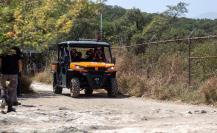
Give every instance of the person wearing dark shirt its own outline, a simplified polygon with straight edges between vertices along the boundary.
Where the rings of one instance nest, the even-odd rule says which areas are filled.
[[[82,53],[81,52],[77,52],[76,60],[74,61],[78,62],[83,61],[82,58]]]
[[[21,56],[17,54],[16,50],[17,49],[13,48],[6,54],[2,55],[0,55],[0,65],[2,76],[1,85],[2,83],[3,88],[7,90],[7,98],[8,112],[16,111],[14,110],[13,105],[16,101],[17,103],[17,96],[16,91],[18,84],[18,75],[22,70],[22,65]]]
[[[76,60],[77,54],[78,53],[76,49],[72,49],[70,52],[71,60],[74,62]]]
[[[93,49],[88,49],[90,50],[86,51],[86,60],[89,61],[93,61],[94,57],[94,53]]]
[[[21,83],[21,72],[19,72],[18,75],[18,79],[17,92],[17,97],[20,97],[21,95],[21,85],[20,87]],[[17,55],[20,59],[21,61],[23,58],[23,54],[19,48],[18,47],[13,47],[13,49],[17,51],[16,52]],[[15,105],[20,105],[20,103],[16,100],[18,99],[15,99],[14,104]]]
[[[105,62],[106,60],[105,59],[105,55],[102,48],[101,47],[94,50],[96,51],[93,53],[95,53],[94,57],[95,61],[100,62]]]

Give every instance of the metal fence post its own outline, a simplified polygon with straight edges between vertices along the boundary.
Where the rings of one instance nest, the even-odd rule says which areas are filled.
[[[188,83],[190,87],[191,85],[191,40],[189,37],[188,42]]]
[[[196,29],[192,30],[192,31],[188,37],[188,82],[189,88],[191,85],[191,48],[192,40],[191,39],[193,38],[191,38],[194,33]]]

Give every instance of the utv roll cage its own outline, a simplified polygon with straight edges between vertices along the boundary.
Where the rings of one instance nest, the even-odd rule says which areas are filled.
[[[65,41],[57,44],[57,49],[58,61],[52,64],[53,78],[53,90],[55,94],[62,94],[63,87],[70,89],[70,95],[75,98],[79,97],[81,89],[85,91],[85,95],[92,95],[94,89],[103,89],[107,90],[108,97],[113,97],[117,95],[118,90],[118,86],[116,78],[115,59],[116,58],[112,58],[111,45],[105,42],[91,41]],[[104,61],[92,59],[90,60],[86,58],[83,59],[79,57],[80,60],[74,60],[72,55],[77,55],[73,52],[77,49],[81,53],[82,51],[84,56],[88,55],[87,52],[93,50],[97,55],[97,50],[103,50],[101,54],[108,55],[109,60],[108,62],[106,58]]]
[[[66,42],[62,42],[58,44],[57,43],[58,49],[58,60],[60,60],[59,58],[61,57],[60,52],[61,49],[65,49],[64,50],[65,55],[70,55],[70,50],[69,52],[70,48],[74,47],[75,48],[92,48],[105,47],[109,48],[109,52],[111,59],[112,62],[115,62],[115,60],[112,56],[111,50],[111,46],[110,44],[105,42],[91,41],[64,41]],[[71,62],[72,60],[70,56],[69,57],[69,61]]]
[[[110,47],[110,44],[105,42],[90,41],[65,41],[67,42],[62,42],[57,45],[60,47],[70,46],[73,47],[81,47],[85,48],[94,47],[101,47],[99,46],[104,47]]]

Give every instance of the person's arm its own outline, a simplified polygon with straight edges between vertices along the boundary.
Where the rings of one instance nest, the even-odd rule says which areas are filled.
[[[17,50],[18,63],[18,67],[19,73],[20,75],[23,70],[23,62],[22,61],[24,57],[23,53],[19,50],[18,52]]]
[[[23,66],[21,58],[19,61],[18,59],[19,72],[21,73],[23,69]]]

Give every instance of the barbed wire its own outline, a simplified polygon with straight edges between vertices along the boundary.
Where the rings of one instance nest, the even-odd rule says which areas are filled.
[[[210,36],[195,37],[184,38],[178,39],[163,40],[157,41],[145,42],[141,44],[137,44],[126,46],[116,46],[111,48],[114,49],[120,49],[133,47],[145,45],[156,44],[164,44],[168,43],[177,42],[190,41],[188,40],[192,41],[197,40],[209,39],[213,39],[217,38],[217,35],[208,35]]]

